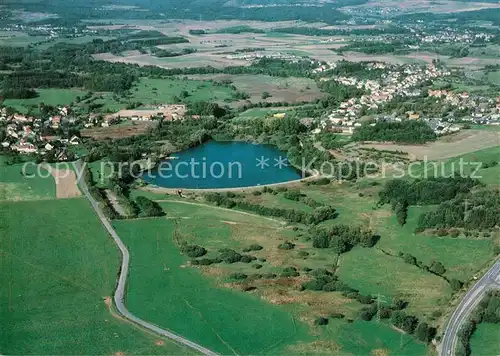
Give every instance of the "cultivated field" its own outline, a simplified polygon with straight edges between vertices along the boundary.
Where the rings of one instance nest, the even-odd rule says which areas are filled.
[[[103,140],[107,138],[116,139],[138,135],[146,133],[147,131],[155,125],[155,123],[151,121],[150,122],[138,121],[127,121],[120,124],[107,127],[98,127],[83,129],[81,133],[83,137],[90,137],[97,140]]]
[[[0,290],[0,317],[2,324],[0,331],[0,349],[7,354],[112,354],[116,355],[137,354],[185,354],[190,352],[169,341],[143,331],[118,317],[110,306],[110,298],[115,287],[119,263],[119,252],[99,222],[88,202],[82,198],[37,202],[0,202],[0,279],[2,283]]]
[[[421,160],[425,159],[430,160],[440,160],[483,149],[498,146],[500,145],[500,132],[484,130],[462,130],[458,133],[443,137],[434,142],[423,145],[402,145],[387,143],[361,144],[359,147],[383,150],[403,151],[409,153],[409,158]]]
[[[81,195],[81,193],[77,185],[77,179],[76,175],[74,171],[69,169],[60,169],[52,167],[49,165],[42,165],[46,170],[50,172],[55,181],[56,187],[56,198],[70,198],[77,197]]]

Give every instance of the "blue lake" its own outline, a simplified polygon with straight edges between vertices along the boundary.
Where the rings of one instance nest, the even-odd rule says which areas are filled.
[[[286,153],[279,150],[275,146],[248,143],[244,142],[224,142],[210,141],[204,144],[188,150],[174,154],[176,158],[163,161],[155,168],[148,172],[144,172],[143,177],[146,182],[161,187],[194,189],[227,188],[247,187],[251,186],[285,182],[303,178],[301,172],[290,165],[286,157]]]

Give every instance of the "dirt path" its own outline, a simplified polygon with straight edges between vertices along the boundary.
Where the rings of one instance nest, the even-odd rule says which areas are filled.
[[[176,195],[179,189],[180,189],[184,192],[200,192],[198,193],[207,192],[241,192],[248,191],[257,190],[261,189],[265,187],[272,187],[289,185],[316,179],[321,176],[317,170],[311,172],[311,176],[295,180],[283,182],[244,187],[224,188],[209,188],[203,189],[177,188],[166,188],[154,186],[148,186],[139,188],[139,189],[150,192],[160,194],[169,194]]]
[[[119,215],[123,217],[127,217],[128,216],[126,212],[120,204],[117,197],[111,190],[107,189],[105,191],[107,197],[113,208]]]
[[[52,167],[46,163],[42,167],[51,173],[55,181],[56,185],[56,198],[71,198],[81,196],[81,193],[77,185],[77,181],[75,171],[68,169],[59,169]]]
[[[174,203],[199,206],[210,208],[217,209],[234,213],[237,213],[254,217],[256,217],[268,220],[277,223],[281,225],[285,225],[287,223],[284,221],[278,220],[276,219],[263,216],[260,215],[233,209],[225,208],[199,203],[183,201],[173,200],[155,200],[156,202],[161,203]]]

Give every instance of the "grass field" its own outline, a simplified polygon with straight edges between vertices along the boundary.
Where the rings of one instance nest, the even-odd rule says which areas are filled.
[[[483,149],[451,158],[439,163],[430,162],[411,171],[417,175],[426,176],[430,177],[435,176],[450,176],[455,172],[457,174],[472,175],[476,178],[480,179],[484,184],[500,185],[500,146]],[[493,161],[498,163],[492,167]],[[476,171],[476,167],[480,168]]]
[[[7,165],[4,159],[0,159],[0,200],[10,200],[14,201],[21,200],[32,200],[52,198],[56,198],[56,188],[55,181],[51,174],[44,169],[33,164],[21,164]],[[24,170],[25,175],[22,174]]]
[[[228,290],[215,288],[208,280],[204,279],[198,270],[184,267],[188,259],[180,255],[176,245],[172,240],[172,234],[174,230],[174,221],[165,219],[150,219],[144,220],[114,222],[114,226],[131,251],[131,263],[127,302],[130,310],[137,315],[179,333],[192,340],[223,354],[250,354],[272,352],[284,341],[308,338],[305,326],[295,321],[289,313],[264,303],[249,295]],[[218,232],[210,227],[210,233],[215,240]]]
[[[323,96],[323,94],[317,86],[314,80],[307,78],[297,78],[295,77],[281,78],[264,75],[235,75],[218,74],[214,75],[194,75],[189,77],[195,79],[200,79],[231,80],[237,89],[246,92],[250,95],[249,101],[254,102],[284,102],[295,103],[305,101],[312,101]],[[262,93],[266,91],[272,96],[266,99],[262,99]]]
[[[0,319],[2,323],[0,330],[0,349],[7,354],[186,354],[188,350],[141,330],[118,318],[108,310],[104,298],[112,295],[119,266],[119,252],[101,225],[87,201],[81,198],[35,202],[0,202],[0,279],[2,283],[0,290]]]
[[[197,80],[169,79],[159,79],[141,78],[139,82],[131,89],[131,97],[117,101],[116,96],[111,93],[106,93],[102,94],[103,99],[98,99],[93,102],[97,104],[104,104],[103,109],[108,109],[114,111],[126,108],[127,102],[141,102],[145,106],[155,105],[169,103],[174,103],[174,96],[180,97],[183,91],[189,92],[189,96],[182,100],[191,101],[223,101],[231,98],[233,90],[227,86],[216,86],[209,82]]]
[[[198,206],[172,202],[161,202],[169,218],[148,219],[131,221],[117,221],[113,224],[130,249],[132,257],[127,302],[131,311],[146,319],[169,328],[220,353],[282,354],[308,354],[319,351],[323,354],[350,354],[367,355],[379,349],[398,352],[401,335],[385,324],[358,322],[332,321],[328,327],[320,328],[311,326],[313,317],[337,310],[355,319],[361,304],[343,298],[337,293],[313,292],[301,292],[279,284],[270,287],[256,282],[257,289],[251,293],[244,292],[227,280],[227,274],[235,271],[251,273],[253,268],[248,264],[220,265],[198,269],[186,266],[187,258],[179,254],[177,243],[171,238],[176,224],[182,239],[189,243],[202,245],[209,251],[208,255],[222,247],[230,247],[238,250],[252,243],[260,243],[265,249],[251,254],[268,257],[259,272],[279,271],[283,266],[290,265],[302,266],[296,256],[296,251],[281,251],[276,248],[277,244],[288,238],[293,239],[294,232],[277,223],[256,217],[207,206]],[[317,268],[334,262],[328,251],[320,251],[302,264]],[[425,354],[425,346],[414,341],[411,337],[403,336],[403,349],[405,354]],[[221,287],[232,287],[236,291]],[[298,248],[304,248],[298,241]]]
[[[4,105],[13,107],[18,111],[26,113],[30,106],[37,106],[41,103],[54,106],[61,105],[67,105],[76,99],[77,96],[82,96],[86,93],[80,90],[74,89],[37,89],[39,96],[35,98],[29,99],[8,99],[4,101]]]
[[[22,32],[0,31],[0,46],[14,46],[23,47],[48,39],[44,36],[30,36],[26,33]]]
[[[499,329],[499,325],[490,323],[482,323],[477,326],[477,329],[474,333],[470,341],[472,354],[482,356],[490,356],[499,354],[500,346],[500,338],[498,337]]]

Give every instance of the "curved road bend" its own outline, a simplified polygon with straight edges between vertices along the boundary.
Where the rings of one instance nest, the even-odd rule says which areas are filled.
[[[90,195],[87,185],[82,176],[82,168],[81,161],[77,161],[73,163],[77,173],[78,185],[85,196],[90,202],[102,223],[119,248],[122,254],[122,263],[117,287],[114,296],[114,302],[120,314],[127,319],[141,326],[158,334],[168,338],[199,352],[205,355],[214,356],[217,354],[181,336],[152,324],[145,321],[135,316],[126,309],[124,302],[124,296],[129,263],[130,258],[128,250],[100,208],[97,201]]]
[[[478,282],[469,290],[453,313],[447,325],[441,342],[440,355],[444,356],[451,355],[455,355],[455,351],[458,340],[458,333],[462,325],[473,310],[491,287],[499,288],[500,276],[500,260],[497,260],[496,262]]]

